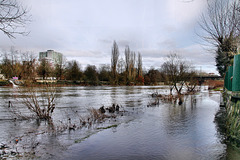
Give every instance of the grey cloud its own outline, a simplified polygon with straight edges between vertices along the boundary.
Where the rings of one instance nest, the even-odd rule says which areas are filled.
[[[111,58],[111,49],[114,39],[118,43],[121,56],[124,57],[124,49],[127,44],[131,50],[142,53],[143,60],[143,64],[147,67],[156,65],[156,67],[160,66],[166,55],[175,50],[184,57],[190,60],[193,64],[200,65],[209,65],[214,67],[214,57],[204,51],[198,46],[194,46],[196,42],[191,42],[193,25],[188,24],[195,24],[198,14],[194,11],[202,9],[205,2],[199,1],[195,1],[189,4],[182,4],[176,8],[172,8],[173,4],[178,3],[174,0],[164,1],[148,0],[150,1],[139,0],[137,4],[135,1],[121,0],[112,1],[110,0],[97,1],[99,0],[83,1],[72,0],[68,2],[64,0],[44,0],[40,1],[30,0],[25,0],[22,2],[31,7],[31,12],[33,20],[27,29],[32,32],[26,37],[17,36],[18,39],[10,40],[5,36],[1,34],[0,39],[1,47],[14,46],[21,50],[33,50],[37,53],[44,50],[52,49],[62,53],[69,59],[77,59],[82,65],[91,64],[110,64]],[[187,5],[191,5],[191,9],[187,10]],[[181,13],[181,15],[173,15],[173,13]]]
[[[99,39],[99,42],[106,44],[111,44],[113,42],[111,40],[107,39]]]
[[[170,49],[174,49],[177,48],[177,44],[176,41],[175,41],[172,39],[166,39],[162,41],[157,44],[161,47],[162,47]]]
[[[130,45],[131,45],[130,41],[128,40],[118,40],[117,42],[119,47],[121,47],[125,48],[127,45],[131,47]]]

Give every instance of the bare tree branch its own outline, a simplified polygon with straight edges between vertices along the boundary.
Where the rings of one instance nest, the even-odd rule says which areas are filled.
[[[207,42],[213,44],[211,45],[217,46],[222,43],[223,39],[231,37],[236,37],[240,34],[238,29],[240,17],[238,10],[237,12],[238,5],[239,7],[239,2],[236,0],[233,2],[228,1],[230,0],[215,0],[213,1],[208,1],[208,4],[207,13],[203,14],[202,15],[200,19],[199,24],[202,29],[205,33],[204,35],[200,35],[201,38]]]
[[[208,0],[208,4],[207,13],[202,14],[199,25],[205,34],[199,35],[203,40],[209,44],[214,47],[216,65],[219,72],[223,77],[227,67],[229,65],[234,54],[237,54],[237,48],[239,41],[240,18],[239,5],[240,5],[238,0]]]
[[[30,20],[30,16],[28,16],[28,9],[16,0],[0,0],[0,30],[10,38],[15,38],[14,34],[27,35],[30,33],[25,30],[25,26]]]

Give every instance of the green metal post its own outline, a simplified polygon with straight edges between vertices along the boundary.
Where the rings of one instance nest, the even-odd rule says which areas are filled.
[[[232,82],[233,70],[233,66],[229,66],[228,69],[228,90],[231,91],[232,91]]]
[[[240,55],[236,55],[235,54],[234,59],[233,73],[232,86],[232,91],[240,91]]]

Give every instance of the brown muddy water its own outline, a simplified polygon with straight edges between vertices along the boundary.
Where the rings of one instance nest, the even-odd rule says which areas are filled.
[[[220,92],[208,91],[206,86],[201,88],[201,92],[195,95],[189,95],[184,97],[184,103],[180,106],[176,104],[161,102],[156,106],[147,107],[153,100],[150,95],[154,92],[164,94],[168,94],[168,88],[165,86],[144,86],[122,87],[61,87],[57,88],[57,93],[58,97],[55,110],[53,116],[53,125],[58,126],[69,123],[69,118],[71,118],[71,123],[78,123],[80,116],[88,115],[88,108],[98,108],[102,106],[111,106],[113,103],[121,105],[121,109],[127,112],[123,114],[107,120],[103,123],[95,123],[90,126],[83,127],[74,131],[66,130],[60,133],[53,133],[47,123],[43,121],[29,120],[15,120],[8,106],[9,100],[24,114],[29,114],[24,105],[19,104],[14,98],[18,93],[16,88],[8,88],[4,87],[0,88],[0,143],[8,145],[10,150],[22,153],[19,159],[105,159],[169,159],[173,160],[208,159],[240,159],[240,151],[229,144],[225,143],[223,134],[219,132],[218,124],[215,120],[215,115],[220,109]],[[15,159],[14,155],[11,155],[6,158]],[[18,144],[14,141],[19,138]]]

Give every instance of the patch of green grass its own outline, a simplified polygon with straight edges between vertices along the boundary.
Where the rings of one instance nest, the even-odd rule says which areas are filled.
[[[116,124],[114,125],[109,126],[105,127],[101,127],[97,128],[98,130],[105,129],[113,128],[119,126]]]
[[[214,91],[223,91],[223,87],[219,87],[214,89],[212,90]]]
[[[93,134],[90,134],[82,138],[78,139],[75,140],[74,143],[80,143],[90,137],[92,135],[96,133],[91,133]],[[106,127],[100,127],[96,129],[99,130],[100,130],[112,128],[119,126],[116,124],[115,125],[111,125]],[[97,130],[97,132],[98,132],[98,131]]]

